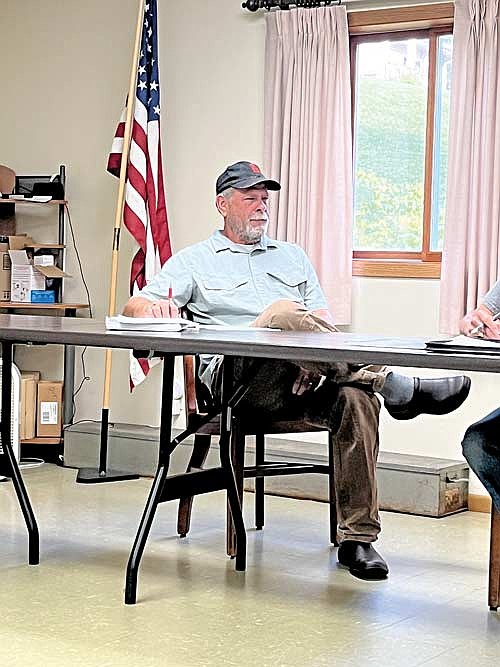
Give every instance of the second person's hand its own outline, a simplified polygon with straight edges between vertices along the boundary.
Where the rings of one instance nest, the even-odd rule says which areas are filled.
[[[486,306],[483,304],[477,308],[462,319],[460,323],[460,332],[465,335],[470,336],[476,336],[494,339],[500,339],[500,322]],[[476,329],[482,327],[478,330]]]

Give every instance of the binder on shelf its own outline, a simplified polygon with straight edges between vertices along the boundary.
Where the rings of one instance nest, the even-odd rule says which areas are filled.
[[[0,302],[9,302],[11,295],[11,263],[9,253],[9,243],[2,240],[0,243]]]

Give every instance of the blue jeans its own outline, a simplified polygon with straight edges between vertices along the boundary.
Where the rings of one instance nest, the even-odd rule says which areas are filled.
[[[463,453],[470,466],[492,497],[495,506],[500,512],[500,407],[468,428],[462,442]]]

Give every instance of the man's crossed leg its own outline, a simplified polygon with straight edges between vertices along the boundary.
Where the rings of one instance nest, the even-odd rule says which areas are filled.
[[[348,567],[352,574],[362,579],[381,579],[388,575],[388,566],[372,545],[380,531],[376,477],[376,464],[379,443],[378,430],[380,404],[374,392],[381,395],[390,414],[397,419],[410,419],[422,413],[444,414],[457,408],[468,396],[470,379],[463,376],[424,380],[394,373],[387,367],[333,362],[329,363],[304,362],[299,364],[270,360],[263,363],[253,379],[240,408],[249,407],[273,418],[304,418],[312,424],[329,430],[333,437],[338,520],[338,533],[340,544],[338,555],[339,562]],[[254,321],[253,326],[276,328],[284,330],[303,330],[323,332],[337,332],[336,328],[298,303],[281,299],[269,307]],[[236,361],[235,372],[237,376],[245,370],[249,361],[241,358]]]

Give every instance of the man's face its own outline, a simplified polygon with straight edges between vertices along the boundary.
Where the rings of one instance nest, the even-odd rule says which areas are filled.
[[[229,199],[220,195],[217,199],[217,207],[225,219],[224,232],[233,242],[243,244],[254,244],[259,242],[266,231],[269,223],[268,208],[268,192],[266,186],[257,186],[249,189],[235,189]]]

